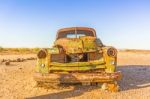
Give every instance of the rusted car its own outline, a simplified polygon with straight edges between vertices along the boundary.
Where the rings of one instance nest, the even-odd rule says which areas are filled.
[[[84,85],[88,85],[93,84],[101,85],[102,89],[108,90],[111,91],[118,91],[119,87],[118,88],[117,80],[121,79],[121,72],[117,71],[116,72],[117,58],[117,50],[113,47],[109,46],[105,46],[101,41],[96,35],[96,31],[92,28],[84,27],[72,27],[70,28],[66,28],[60,29],[57,33],[56,39],[52,48],[44,49],[42,49],[38,52],[37,57],[37,63],[35,67],[35,73],[34,78],[37,82],[39,84],[49,83],[54,84],[69,83],[80,83]]]

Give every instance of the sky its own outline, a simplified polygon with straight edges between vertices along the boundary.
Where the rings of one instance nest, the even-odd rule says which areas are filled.
[[[122,48],[131,49],[150,49],[150,0],[0,0],[0,46],[5,47],[51,47],[56,37],[56,33],[58,29],[68,27],[74,27],[78,26],[91,27],[95,29],[97,33],[97,37],[100,38],[105,45],[112,46],[122,49]]]

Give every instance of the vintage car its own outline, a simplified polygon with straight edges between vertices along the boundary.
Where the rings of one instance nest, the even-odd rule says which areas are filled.
[[[38,52],[37,57],[37,63],[35,67],[35,73],[34,78],[37,82],[39,84],[51,84],[74,83],[80,83],[83,85],[89,85],[94,84],[101,85],[101,88],[106,90],[113,91],[118,91],[119,87],[118,88],[117,80],[121,79],[121,73],[120,71],[116,71],[117,59],[117,50],[113,47],[109,46],[105,46],[101,41],[96,35],[96,31],[92,28],[84,27],[72,27],[70,28],[66,28],[60,29],[57,33],[56,39],[52,48],[42,49]]]

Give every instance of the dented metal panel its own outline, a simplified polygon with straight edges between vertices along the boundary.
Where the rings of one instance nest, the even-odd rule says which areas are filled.
[[[108,82],[121,79],[122,75],[121,72],[117,72],[113,73],[98,73],[100,74],[96,73],[53,73],[41,75],[40,73],[36,73],[35,76],[34,74],[35,80],[39,81],[43,81],[57,83],[74,83],[89,82]],[[39,79],[40,78],[42,79]]]

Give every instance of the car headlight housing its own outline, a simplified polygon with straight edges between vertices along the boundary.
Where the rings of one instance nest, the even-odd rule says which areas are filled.
[[[116,57],[117,55],[117,50],[114,48],[109,48],[107,51],[108,56],[112,57]]]
[[[44,49],[43,49],[39,51],[37,55],[37,56],[39,59],[44,58],[46,58],[47,54],[47,51]]]

